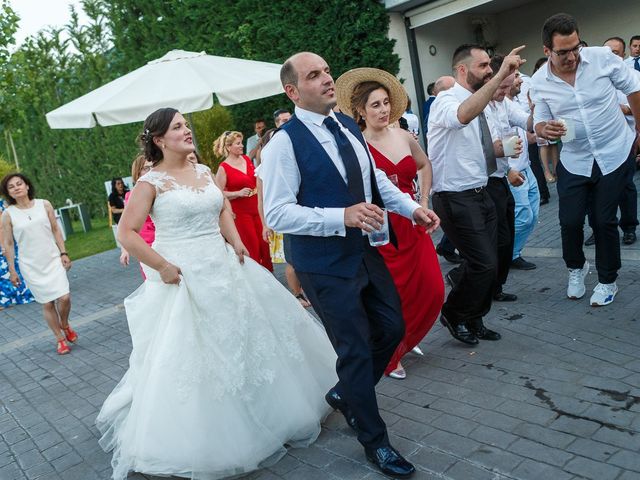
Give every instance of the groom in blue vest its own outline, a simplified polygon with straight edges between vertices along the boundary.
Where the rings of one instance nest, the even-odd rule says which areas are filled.
[[[322,321],[338,356],[336,367],[339,383],[326,394],[326,400],[332,407],[341,411],[364,447],[367,458],[385,474],[400,477],[410,476],[416,469],[389,444],[386,426],[378,411],[375,388],[404,333],[399,296],[379,251],[369,245],[366,234],[383,222],[382,208],[398,213],[433,231],[439,225],[439,219],[432,211],[422,208],[407,195],[400,192],[381,171],[375,169],[360,130],[350,117],[331,111],[336,104],[335,86],[327,63],[317,54],[302,52],[292,56],[283,64],[280,75],[286,94],[295,103],[295,114],[273,137],[263,151],[260,176],[263,181],[265,219],[270,228],[285,234],[285,256],[295,269],[305,292]]]

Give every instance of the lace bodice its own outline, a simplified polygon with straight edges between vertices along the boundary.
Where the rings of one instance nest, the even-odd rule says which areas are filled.
[[[154,186],[156,190],[156,197],[150,215],[156,227],[155,243],[171,243],[180,242],[205,236],[217,235],[219,231],[219,218],[223,203],[223,195],[214,182],[210,169],[206,165],[195,164],[196,178],[194,185],[187,185],[181,184],[172,176],[165,172],[152,170],[138,179],[139,182],[146,182]]]

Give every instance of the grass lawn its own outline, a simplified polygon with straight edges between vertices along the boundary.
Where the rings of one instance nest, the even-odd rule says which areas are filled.
[[[79,221],[72,221],[74,233],[68,236],[65,242],[67,251],[73,261],[85,257],[93,255],[110,249],[117,248],[112,231],[108,224],[108,218],[91,218],[92,229],[85,234]]]

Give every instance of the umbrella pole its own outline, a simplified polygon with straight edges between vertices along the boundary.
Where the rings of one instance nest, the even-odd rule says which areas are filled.
[[[194,144],[196,151],[199,151],[199,149],[196,136],[195,127],[195,123],[193,122],[192,115],[191,113],[186,113],[188,121],[191,126],[193,144]]]

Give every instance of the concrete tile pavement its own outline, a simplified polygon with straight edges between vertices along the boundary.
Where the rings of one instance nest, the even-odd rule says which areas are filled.
[[[640,339],[640,261],[625,258],[619,282],[620,292],[612,306],[598,309],[588,306],[588,297],[574,302],[565,299],[566,271],[557,252],[557,197],[542,208],[540,226],[533,239],[526,257],[538,264],[538,269],[530,272],[512,271],[506,290],[519,295],[517,303],[494,304],[486,322],[504,335],[500,342],[482,342],[477,348],[468,348],[453,339],[437,324],[421,344],[425,357],[409,354],[404,361],[409,376],[404,382],[385,378],[378,384],[379,403],[394,445],[418,467],[417,479],[625,479],[640,478],[640,357],[637,346]],[[141,283],[138,267],[120,268],[117,251],[111,251],[76,262],[71,272],[72,321],[81,338],[70,355],[59,357],[36,304],[0,311],[0,458],[0,480],[49,479],[79,480],[111,478],[110,455],[100,450],[94,419],[103,401],[126,370],[131,344],[121,301]],[[368,465],[361,448],[339,414],[329,415],[318,442],[306,449],[293,449],[275,466],[244,477],[251,480],[296,479],[385,479]],[[597,282],[593,268],[586,281],[589,289]],[[152,478],[135,473],[130,479]],[[536,248],[549,249],[535,257]],[[622,250],[635,252],[637,245]],[[443,273],[451,266],[443,263]]]

